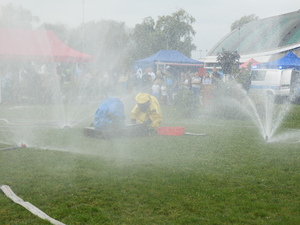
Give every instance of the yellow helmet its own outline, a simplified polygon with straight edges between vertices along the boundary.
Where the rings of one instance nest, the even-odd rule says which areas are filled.
[[[145,93],[138,93],[140,94],[136,95],[135,99],[138,104],[142,104],[147,102],[151,100],[151,98],[149,94]]]

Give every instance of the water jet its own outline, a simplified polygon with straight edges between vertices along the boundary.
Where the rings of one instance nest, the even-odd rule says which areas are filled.
[[[69,125],[65,125],[61,128],[65,130],[67,129],[71,129],[72,127]]]
[[[26,144],[22,143],[21,142],[20,147],[25,148],[27,147]]]

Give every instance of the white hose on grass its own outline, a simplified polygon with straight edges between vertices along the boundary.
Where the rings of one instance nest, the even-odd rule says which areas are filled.
[[[45,220],[47,220],[54,225],[66,225],[50,217],[42,211],[30,203],[25,201],[17,196],[11,189],[9,186],[5,185],[1,185],[0,187],[6,196],[10,198],[11,200],[27,209],[28,210],[35,215]]]

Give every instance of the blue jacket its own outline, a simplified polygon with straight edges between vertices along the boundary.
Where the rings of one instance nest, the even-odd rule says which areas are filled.
[[[105,100],[98,108],[95,114],[94,119],[94,125],[96,129],[100,129],[119,128],[123,127],[125,119],[124,106],[123,102],[118,98],[112,97],[110,97]]]

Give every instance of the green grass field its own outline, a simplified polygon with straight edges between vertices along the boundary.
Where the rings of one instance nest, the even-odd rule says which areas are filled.
[[[300,142],[266,143],[251,122],[246,120],[214,118],[204,115],[195,119],[179,119],[172,114],[172,108],[163,108],[164,118],[164,126],[183,126],[186,132],[204,133],[209,134],[204,137],[183,135],[179,136],[156,136],[139,138],[106,140],[92,139],[83,135],[81,127],[68,130],[52,130],[40,133],[43,145],[32,148],[22,148],[6,151],[0,151],[0,185],[9,185],[18,196],[34,205],[53,218],[67,224],[219,224],[278,224],[296,225],[300,224]],[[0,191],[0,224],[10,225],[17,224],[51,224],[35,216],[22,207],[14,203]],[[300,107],[295,104],[279,132],[286,132],[289,128],[300,129]],[[7,147],[2,144],[1,148]]]

